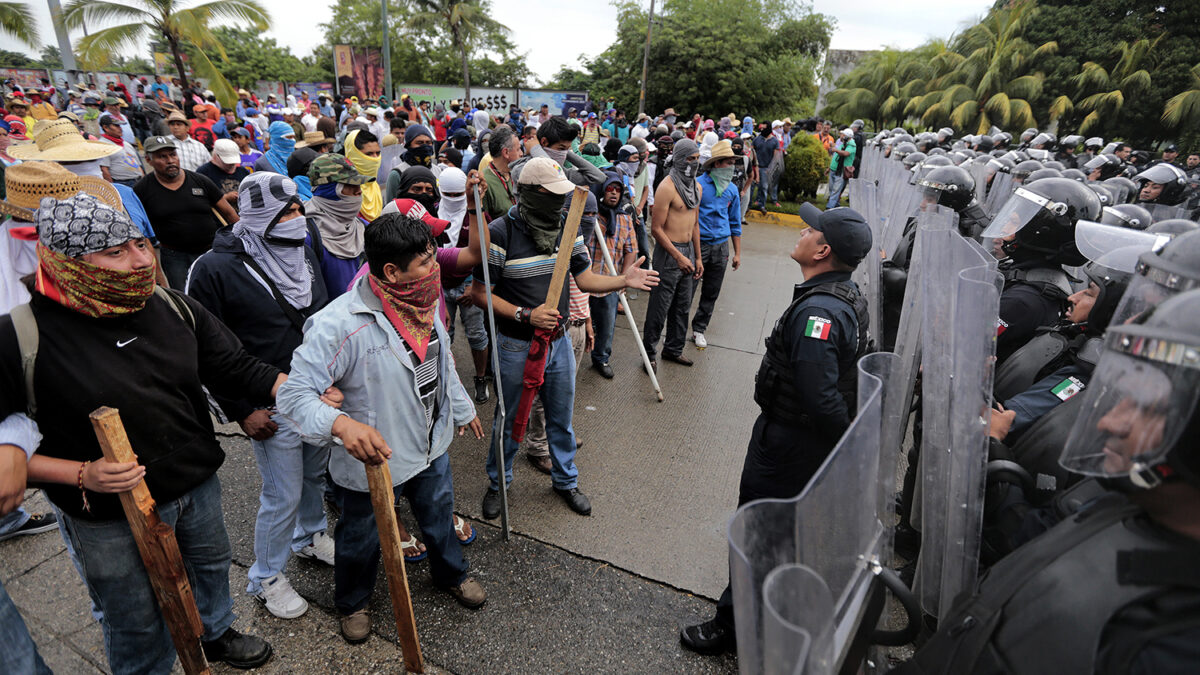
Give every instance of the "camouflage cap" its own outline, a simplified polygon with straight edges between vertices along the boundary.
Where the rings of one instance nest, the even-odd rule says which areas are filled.
[[[311,162],[308,172],[310,182],[313,187],[329,183],[338,183],[360,185],[372,180],[372,177],[360,175],[351,162],[344,155],[333,153],[323,153]]]

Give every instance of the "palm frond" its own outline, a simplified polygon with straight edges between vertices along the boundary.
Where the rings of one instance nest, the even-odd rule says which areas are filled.
[[[1008,126],[1010,121],[1010,108],[1011,101],[1007,94],[999,92],[995,94],[984,104],[983,109],[991,119],[996,120],[998,125],[1002,127]]]
[[[160,17],[141,7],[127,5],[99,0],[72,0],[63,9],[61,20],[63,27],[69,30],[82,28],[85,24],[98,25],[104,25],[119,21],[129,23],[156,22]]]
[[[1012,97],[1026,99],[1032,99],[1038,97],[1042,90],[1044,76],[1040,72],[1015,78],[1006,85],[1005,92]]]
[[[206,25],[213,21],[228,21],[240,24],[247,24],[258,30],[265,30],[269,28],[271,22],[269,13],[259,0],[213,0],[185,9],[172,12],[177,17],[182,18],[190,16]]]
[[[1031,127],[1035,128],[1038,126],[1037,121],[1033,114],[1032,108],[1028,101],[1021,99],[1010,99],[1009,104],[1008,124],[1018,127]]]
[[[1070,98],[1062,94],[1054,100],[1049,109],[1050,121],[1056,120],[1062,117],[1071,115],[1074,111],[1074,105]]]
[[[1151,74],[1142,68],[1130,74],[1120,81],[1120,88],[1128,95],[1134,96],[1150,87],[1152,82]]]
[[[38,32],[36,20],[31,9],[25,4],[21,2],[0,2],[0,32],[32,47],[37,48],[41,42]]]
[[[191,65],[197,76],[208,79],[208,88],[212,90],[218,101],[225,107],[233,108],[237,100],[237,94],[233,87],[215,66],[202,49],[192,50],[196,57],[190,61]]]
[[[1085,134],[1100,123],[1101,119],[1101,115],[1096,111],[1091,111],[1084,119],[1081,123],[1078,130],[1079,134]]]
[[[975,122],[980,112],[978,102],[974,100],[968,100],[959,105],[950,115],[950,121],[955,128],[964,129],[970,128]]]
[[[128,47],[137,45],[144,37],[148,26],[144,23],[128,23],[99,30],[84,37],[77,44],[77,54],[82,65],[89,68],[97,68],[102,67],[110,61],[114,54],[122,53]]]

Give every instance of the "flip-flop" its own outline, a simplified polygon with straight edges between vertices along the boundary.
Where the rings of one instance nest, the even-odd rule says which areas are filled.
[[[420,543],[415,535],[410,534],[410,539],[401,542],[402,553],[406,563],[415,563],[425,560],[428,556],[428,551],[422,551],[417,555],[409,555],[408,550],[418,551]]]
[[[465,528],[470,525],[463,519],[457,515],[453,515],[453,523],[455,532],[460,541],[460,545],[468,545],[475,541],[478,532],[473,528],[471,528],[471,534],[469,538],[462,540],[460,535],[465,534]]]

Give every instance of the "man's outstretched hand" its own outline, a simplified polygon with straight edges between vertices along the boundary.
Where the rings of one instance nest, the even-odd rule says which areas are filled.
[[[659,274],[656,270],[650,269],[642,269],[641,264],[646,260],[645,256],[640,256],[633,264],[632,268],[626,270],[625,275],[626,287],[632,289],[648,291],[659,284]]]

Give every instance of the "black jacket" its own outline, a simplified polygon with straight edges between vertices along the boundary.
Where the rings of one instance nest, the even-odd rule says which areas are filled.
[[[224,453],[214,434],[203,385],[215,394],[241,396],[266,405],[279,370],[248,355],[234,335],[196,301],[184,298],[196,320],[194,330],[165,301],[154,295],[141,311],[113,317],[93,318],[65,307],[35,292],[30,303],[40,329],[34,388],[38,404],[37,421],[44,438],[37,454],[76,461],[98,460],[103,457],[88,416],[102,405],[118,409],[133,449],[146,469],[145,480],[154,499],[161,503],[178,498],[212,476],[223,462]],[[0,418],[26,410],[24,375],[15,331],[9,316],[0,316]],[[91,513],[83,511],[80,490],[74,485],[41,485],[52,502],[72,516],[93,521],[125,518],[117,494],[88,493]]]
[[[232,228],[226,227],[215,233],[213,249],[198,258],[189,272],[187,293],[220,320],[240,339],[248,353],[284,372],[289,370],[292,354],[303,341],[302,325],[297,325],[284,311],[257,275],[253,273],[244,261],[246,254],[240,239],[232,233]],[[312,283],[312,305],[296,313],[305,320],[328,303],[328,295],[316,256],[310,247],[304,246]],[[251,402],[240,397],[228,398],[214,393],[214,397],[231,422],[243,420],[256,408]]]

